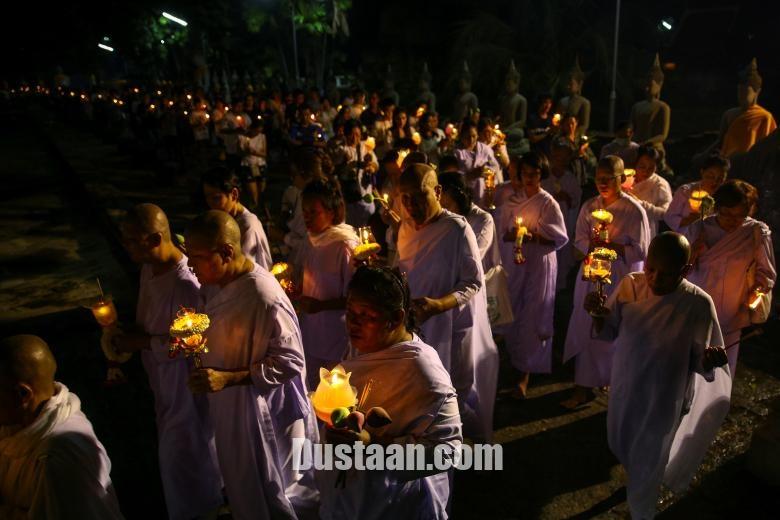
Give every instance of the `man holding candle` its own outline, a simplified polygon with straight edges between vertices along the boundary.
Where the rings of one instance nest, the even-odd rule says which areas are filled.
[[[702,217],[700,210],[702,196],[707,195],[712,196],[718,188],[726,180],[730,166],[730,160],[716,153],[705,160],[700,171],[701,181],[682,185],[676,190],[664,217],[666,224],[674,231],[684,233],[687,227],[693,222]],[[693,192],[699,192],[695,198]]]
[[[689,270],[690,248],[688,241],[678,233],[666,232],[656,237],[650,245],[644,272],[630,273],[622,279],[607,303],[609,314],[605,317],[594,318],[594,332],[614,345],[615,353],[607,420],[609,447],[627,471],[628,502],[632,518],[642,519],[654,517],[659,489],[662,480],[677,492],[685,490],[728,410],[731,381],[726,365],[726,356],[713,300],[701,289],[683,278]],[[597,311],[605,302],[592,292],[585,300],[585,310]]]
[[[641,270],[650,239],[647,217],[644,210],[635,199],[621,191],[621,185],[625,180],[623,161],[618,156],[607,156],[599,161],[594,181],[600,194],[583,203],[577,222],[574,244],[576,252],[584,258],[596,247],[605,247],[615,251],[618,257],[613,263],[610,279],[613,283],[605,286],[608,295],[626,273]],[[564,362],[575,357],[575,389],[572,397],[561,404],[566,408],[574,409],[593,399],[592,389],[609,385],[614,348],[611,342],[591,338],[592,317],[576,302],[583,302],[586,295],[594,290],[595,286],[592,282],[583,279],[583,268],[581,265],[574,291],[574,307],[569,323],[565,345]],[[594,215],[596,211],[610,215],[611,221],[604,220],[601,226]],[[603,228],[596,236],[593,230]]]
[[[191,373],[189,384],[194,393],[207,393],[214,427],[217,454],[233,516],[237,520],[291,518],[314,505],[317,495],[312,486],[311,473],[299,474],[292,469],[292,439],[307,437],[316,442],[317,434],[314,414],[306,396],[304,357],[298,320],[290,301],[273,275],[258,266],[242,253],[239,225],[226,212],[212,210],[194,219],[188,228],[186,238],[190,266],[201,283],[215,286],[216,291],[208,297],[204,311],[210,317],[211,325],[205,335],[208,341],[209,352],[201,355],[204,367]]]
[[[440,203],[442,188],[438,183],[436,173],[429,165],[417,163],[406,168],[400,179],[401,201],[410,218],[404,220],[400,228],[398,241],[399,267],[407,274],[414,301],[414,313],[421,326],[421,335],[438,352],[444,366],[449,371],[458,394],[458,399],[467,435],[489,440],[492,435],[492,421],[498,363],[496,346],[493,341],[488,317],[481,257],[475,236],[465,218],[443,209]]]
[[[187,386],[191,365],[183,355],[172,359],[169,355],[169,327],[181,307],[196,307],[199,303],[200,284],[188,268],[188,259],[172,242],[168,219],[162,209],[152,204],[140,204],[130,210],[121,227],[123,243],[132,260],[141,265],[140,287],[136,313],[137,330],[129,330],[113,338],[116,350],[123,352],[140,351],[154,397],[158,436],[158,452],[161,477],[169,518],[185,520],[214,511],[222,504],[221,479],[214,451],[213,432],[208,424],[208,404],[203,396],[193,396]]]

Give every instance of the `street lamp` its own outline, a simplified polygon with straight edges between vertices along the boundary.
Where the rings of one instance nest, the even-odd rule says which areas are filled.
[[[97,43],[98,47],[106,51],[110,52],[114,52],[114,48],[109,46],[102,43]]]
[[[184,27],[188,26],[188,22],[182,19],[170,14],[166,12],[162,12],[162,16],[167,19],[172,21]]]

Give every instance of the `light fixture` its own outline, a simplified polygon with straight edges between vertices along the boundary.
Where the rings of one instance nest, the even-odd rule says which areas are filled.
[[[170,14],[166,12],[162,12],[162,16],[167,19],[179,24],[184,27],[185,27],[189,24],[184,20],[182,19]]]

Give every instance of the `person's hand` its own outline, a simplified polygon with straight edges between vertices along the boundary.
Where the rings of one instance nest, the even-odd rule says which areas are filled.
[[[436,299],[425,297],[413,299],[413,312],[417,320],[417,323],[422,324],[430,318],[442,312],[441,307],[438,300]]]
[[[296,301],[297,307],[301,312],[309,314],[316,314],[322,310],[321,305],[321,301],[317,299],[307,296],[300,296]]]
[[[230,381],[230,372],[227,372],[209,368],[200,368],[191,372],[188,383],[190,390],[194,393],[202,393],[217,392],[222,390],[227,386]]]
[[[137,331],[131,331],[116,335],[111,338],[111,342],[112,346],[117,353],[131,353],[147,349],[150,349],[150,335]]]
[[[713,368],[723,366],[729,363],[726,351],[723,347],[706,347],[704,351],[703,365],[704,369],[708,371]]]
[[[586,295],[583,305],[585,310],[589,313],[595,312],[604,308],[606,303],[606,296],[597,292],[591,292]]]
[[[363,442],[365,444],[369,444],[371,440],[371,436],[369,432],[364,429],[359,433],[345,428],[335,428],[329,425],[326,425],[325,430],[325,439],[326,443],[336,445],[343,444],[347,444],[351,445],[359,441]]]

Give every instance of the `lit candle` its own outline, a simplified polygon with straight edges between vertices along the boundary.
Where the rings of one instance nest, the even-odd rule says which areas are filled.
[[[320,368],[320,381],[315,392],[311,393],[311,401],[317,417],[324,422],[331,425],[331,414],[334,409],[342,407],[347,408],[353,408],[357,403],[357,390],[349,384],[351,373],[347,373],[342,365],[338,365],[331,370],[324,368]]]
[[[753,310],[757,309],[762,300],[762,297],[766,294],[763,289],[759,287],[754,290],[751,294],[748,303],[749,309]]]
[[[421,136],[418,131],[414,131],[412,135],[412,141],[414,144],[419,145],[421,142]]]
[[[701,209],[702,202],[705,198],[709,196],[708,192],[704,190],[694,190],[691,194],[689,200],[689,204],[691,211],[695,213],[699,213]]]
[[[370,262],[372,257],[381,251],[381,246],[373,241],[373,236],[369,226],[358,227],[358,236],[361,243],[353,249],[353,257],[359,261],[365,261]]]
[[[528,235],[528,228],[523,225],[523,220],[522,216],[518,215],[515,218],[515,230],[516,234],[514,252],[514,262],[519,265],[525,263],[526,259],[523,254],[522,249],[523,241],[526,235]]]
[[[365,143],[366,148],[370,151],[374,151],[376,144],[375,138],[372,136],[370,136],[366,138]]]
[[[177,313],[177,317],[173,321],[169,329],[170,338],[169,347],[169,357],[173,358],[177,356],[179,352],[182,352],[188,357],[193,355],[195,366],[200,369],[201,365],[200,353],[208,353],[207,343],[207,339],[202,336],[210,326],[210,320],[207,314],[200,313],[196,313],[194,309],[182,307]]]
[[[115,324],[118,320],[116,308],[110,298],[105,298],[101,297],[96,303],[91,306],[91,310],[98,324],[104,327],[109,327]]]
[[[400,149],[402,150],[398,150],[398,155],[397,164],[399,168],[403,166],[403,164],[404,160],[409,153],[409,150],[405,149]]]
[[[621,186],[623,190],[628,191],[632,189],[635,182],[635,176],[636,172],[634,169],[626,168],[624,171],[624,173],[626,180]]]
[[[555,113],[552,118],[552,121],[553,125],[557,125],[560,123],[561,119],[561,114],[557,113]]]
[[[191,100],[192,98],[193,97],[189,94],[186,95],[187,100]]]
[[[607,242],[609,239],[609,235],[607,227],[613,220],[613,215],[608,211],[603,209],[599,209],[592,212],[591,216],[596,220],[597,224],[593,227],[594,238],[603,242]]]
[[[292,280],[293,271],[291,265],[285,262],[279,262],[272,265],[271,274],[275,276],[280,285],[288,296],[292,296],[295,290],[295,286]]]

